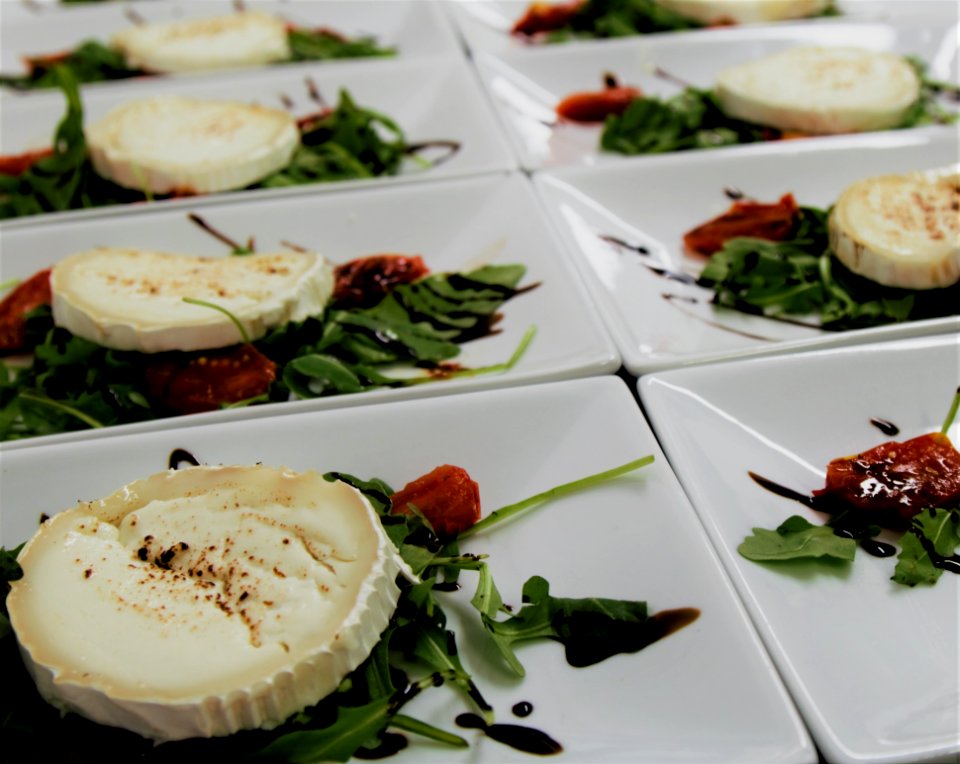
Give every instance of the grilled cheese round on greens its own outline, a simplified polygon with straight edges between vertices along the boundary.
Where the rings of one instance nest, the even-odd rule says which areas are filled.
[[[838,199],[829,217],[828,225],[831,247],[838,259],[853,272],[884,285],[909,289],[930,289],[947,287],[960,282],[960,174],[955,166],[948,171],[917,172],[901,175],[886,175],[864,179],[849,186]]]
[[[333,291],[333,269],[323,256],[312,252],[286,251],[234,257],[202,257],[128,248],[103,247],[74,254],[54,266],[51,276],[52,306],[55,323],[76,335],[110,348],[151,353],[173,350],[188,351],[218,348],[242,342],[242,337],[230,317],[212,307],[184,302],[183,298],[197,299],[224,309],[242,323],[250,339],[260,338],[271,328],[322,313]]]
[[[732,117],[782,130],[818,134],[835,134],[888,129],[899,126],[919,96],[921,83],[913,67],[901,55],[849,47],[798,47],[727,68],[718,75],[715,91],[724,113]]]
[[[161,741],[227,735],[242,729],[271,728],[334,691],[342,679],[369,655],[394,612],[399,595],[398,574],[412,576],[364,495],[342,482],[329,483],[317,472],[298,473],[259,465],[191,468],[163,472],[129,484],[104,499],[82,503],[47,520],[18,556],[24,577],[12,584],[6,605],[26,663],[43,697],[57,707]]]
[[[113,47],[123,54],[128,66],[155,73],[178,73],[263,65],[288,60],[291,55],[286,25],[281,18],[262,12],[249,10],[216,17],[134,25],[114,35],[111,41]]]
[[[197,100],[168,95],[130,101],[115,108],[85,129],[90,158],[97,173],[121,186],[151,194],[201,194],[244,188],[287,166],[300,143],[300,134],[295,118],[286,111],[241,102]]]

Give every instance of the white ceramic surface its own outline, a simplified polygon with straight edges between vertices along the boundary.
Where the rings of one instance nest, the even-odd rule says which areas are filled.
[[[536,51],[516,51],[497,55],[478,53],[475,57],[480,74],[500,117],[520,155],[521,164],[530,169],[620,162],[625,155],[600,150],[601,126],[556,121],[555,109],[560,100],[575,92],[601,90],[605,73],[613,73],[622,84],[635,86],[648,96],[669,97],[682,91],[682,82],[699,88],[711,88],[720,69],[800,45],[852,46],[918,56],[928,63],[930,77],[960,83],[960,39],[957,24],[946,23],[944,16],[922,16],[897,20],[896,25],[880,22],[801,23],[759,26],[587,42],[572,47],[560,45]],[[655,66],[667,71],[676,81],[655,74]],[[817,143],[830,143],[835,137],[815,137]],[[955,110],[957,105],[944,98],[944,105]]]
[[[555,46],[538,40],[532,42],[522,37],[510,35],[510,30],[531,3],[527,0],[453,0],[446,4],[466,44],[475,52],[483,51],[497,55],[525,51],[535,55]],[[803,23],[829,24],[850,21],[886,21],[896,24],[905,19],[915,19],[921,16],[938,17],[946,23],[956,22],[960,12],[953,0],[836,0],[836,4],[841,11],[841,17],[821,17],[808,20]],[[552,4],[563,4],[570,0],[545,0]],[[579,45],[584,41],[568,41],[562,45]],[[712,34],[717,30],[710,29],[699,32],[703,34]],[[751,28],[764,28],[770,25],[757,25]]]
[[[698,513],[827,761],[840,763],[956,761],[960,748],[960,579],[947,571],[934,587],[907,588],[890,581],[896,560],[872,558],[859,549],[853,564],[831,566],[805,562],[756,564],[740,557],[735,549],[755,526],[773,530],[790,515],[799,514],[819,525],[824,517],[795,501],[770,493],[749,479],[748,469],[803,494],[823,486],[826,465],[832,458],[860,452],[891,439],[869,423],[871,418],[884,418],[900,428],[899,441],[940,429],[960,377],[960,340],[956,336],[908,340],[664,372],[640,379],[639,390],[660,442]],[[954,443],[960,441],[960,421],[949,431]]]
[[[183,199],[158,200],[154,206],[183,209],[226,197],[259,199],[308,195],[354,187],[369,187],[505,171],[515,167],[515,160],[483,94],[466,63],[456,58],[413,59],[384,62],[367,60],[341,66],[335,64],[286,67],[228,74],[215,78],[182,78],[118,84],[114,87],[84,91],[85,123],[99,119],[112,107],[130,100],[168,92],[199,99],[206,98],[252,102],[279,108],[288,107],[299,117],[316,112],[319,106],[311,97],[307,81],[311,80],[327,103],[335,106],[340,89],[348,90],[358,105],[377,111],[393,119],[404,131],[409,145],[432,140],[457,140],[461,148],[438,165],[426,168],[407,159],[399,175],[395,176],[226,193]],[[41,93],[28,98],[0,94],[0,133],[3,153],[16,153],[48,146],[65,107],[61,93]],[[130,213],[131,204],[29,216],[1,222],[3,228],[46,224],[50,221]],[[433,149],[422,156],[438,158],[448,154],[444,149]],[[416,89],[409,88],[411,82],[419,83]]]
[[[636,375],[659,369],[749,355],[775,353],[929,333],[960,331],[960,315],[844,332],[830,332],[712,306],[712,290],[664,277],[655,270],[697,276],[705,261],[701,256],[684,252],[683,233],[727,210],[732,202],[724,190],[734,188],[759,201],[773,202],[791,191],[799,204],[827,208],[850,182],[873,175],[939,167],[960,160],[956,130],[928,128],[843,138],[827,142],[793,141],[713,152],[684,153],[633,159],[597,167],[573,167],[536,176],[536,187],[595,296],[627,368]],[[647,249],[648,255],[600,239],[603,234]]]
[[[108,44],[112,36],[135,23],[163,23],[194,18],[207,18],[230,14],[236,9],[233,0],[180,0],[96,3],[67,6],[50,2],[23,3],[18,0],[1,0],[0,11],[3,27],[0,31],[0,70],[5,74],[23,74],[26,70],[22,57],[56,53],[74,48],[83,41],[94,40]],[[440,3],[430,0],[301,0],[295,3],[281,0],[246,0],[245,7],[276,15],[299,27],[312,28],[326,27],[349,37],[374,37],[380,46],[396,48],[398,56],[459,55],[459,43]],[[85,87],[111,87],[116,82],[90,83]],[[363,59],[340,59],[338,64]]]
[[[226,410],[152,422],[9,442],[0,449],[25,447],[52,440],[101,437],[122,431],[132,431],[328,408],[613,372],[620,360],[587,293],[543,217],[526,179],[517,174],[314,197],[217,205],[198,210],[204,221],[238,242],[254,236],[259,252],[281,247],[287,242],[319,251],[336,264],[375,253],[421,254],[428,267],[437,272],[467,270],[486,264],[521,263],[528,268],[522,284],[539,286],[506,302],[498,333],[463,344],[456,362],[473,369],[507,361],[529,327],[536,327],[535,337],[519,363],[507,373],[443,380],[425,385]],[[227,254],[229,248],[189,221],[185,211],[166,211],[114,219],[79,222],[69,225],[0,232],[3,253],[0,280],[24,278],[76,251],[100,245],[141,247],[210,256]]]
[[[657,461],[635,473],[543,506],[505,526],[464,541],[461,550],[487,554],[497,586],[506,602],[518,605],[521,586],[532,574],[546,577],[555,596],[645,599],[651,609],[696,606],[703,612],[696,622],[637,654],[617,656],[593,667],[574,669],[565,664],[562,647],[554,642],[524,644],[517,649],[528,675],[521,681],[502,670],[468,603],[475,586],[474,574],[464,573],[461,592],[439,595],[458,636],[459,655],[496,711],[498,722],[529,725],[549,733],[565,747],[557,761],[584,762],[688,761],[736,762],[816,762],[816,754],[698,522],[623,381],[607,377],[450,397],[115,438],[95,444],[67,444],[0,454],[0,542],[11,546],[33,532],[40,512],[54,512],[85,498],[101,496],[132,479],[165,469],[172,448],[186,448],[205,463],[280,463],[295,469],[341,470],[363,477],[380,476],[396,488],[442,463],[460,464],[479,484],[485,513],[556,485],[653,453]],[[414,737],[397,761],[464,762],[530,762],[530,757],[453,724],[464,703],[448,687],[423,693],[405,712],[465,735],[472,747],[464,752],[425,743]],[[520,700],[533,703],[533,715],[516,720],[509,709]]]

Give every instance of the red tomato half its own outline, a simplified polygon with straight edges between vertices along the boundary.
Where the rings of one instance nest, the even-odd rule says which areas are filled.
[[[430,523],[436,533],[442,537],[453,537],[474,525],[481,517],[479,487],[463,468],[451,465],[441,465],[429,473],[411,482],[392,496],[392,513],[410,514],[407,504],[412,504]]]
[[[401,284],[411,283],[429,274],[429,269],[418,255],[411,256],[395,254],[385,254],[359,258],[337,266],[334,273],[335,281],[333,300],[338,307],[368,307],[377,303],[392,289]]]
[[[543,2],[533,2],[527,9],[522,17],[512,27],[511,34],[530,36],[540,33],[558,30],[566,26],[583,4],[584,0],[572,0],[571,2],[558,4]]]
[[[599,91],[574,93],[564,98],[556,108],[558,116],[569,121],[582,122],[603,122],[607,116],[622,114],[634,100],[641,97],[641,91],[634,87],[614,85]]]
[[[24,173],[38,161],[53,154],[53,148],[46,148],[13,155],[4,155],[0,156],[0,174],[7,175],[18,176]]]
[[[825,488],[813,492],[816,497],[826,496],[863,510],[878,511],[894,511],[906,521],[926,508],[952,507],[960,504],[960,453],[954,447],[947,436],[940,433],[931,433],[902,442],[888,442],[856,455],[835,459],[828,464]]]
[[[276,377],[276,364],[251,345],[239,345],[228,348],[185,354],[164,354],[147,360],[145,371],[148,390],[152,399],[173,413],[186,414],[215,410],[222,404],[236,403],[266,393]]]
[[[777,203],[767,204],[750,201],[736,201],[727,212],[691,230],[684,235],[684,243],[690,250],[708,256],[723,248],[727,240],[738,237],[752,237],[775,241],[788,239],[797,219],[799,208],[792,194],[787,193]]]
[[[51,269],[46,269],[37,273],[13,289],[0,303],[0,352],[12,352],[23,349],[25,344],[25,326],[24,315],[37,307],[50,303],[52,299],[50,285]]]

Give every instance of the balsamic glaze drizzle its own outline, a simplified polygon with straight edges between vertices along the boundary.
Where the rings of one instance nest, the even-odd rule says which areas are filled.
[[[894,424],[886,420],[878,418],[872,418],[869,420],[872,425],[876,427],[884,434],[888,436],[895,436],[900,433],[900,429]]]
[[[180,469],[184,463],[191,466],[199,466],[201,462],[190,452],[181,448],[175,448],[170,454],[168,462],[169,469]]]
[[[553,755],[563,751],[562,745],[540,730],[519,725],[497,723],[488,725],[479,715],[472,713],[461,713],[456,718],[456,723],[459,727],[480,729],[487,737],[522,752],[539,755]]]
[[[515,716],[523,718],[529,716],[533,710],[533,705],[527,701],[522,701],[517,703],[512,707],[512,711]]]

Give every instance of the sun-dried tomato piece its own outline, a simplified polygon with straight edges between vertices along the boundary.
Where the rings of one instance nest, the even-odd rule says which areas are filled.
[[[815,498],[825,497],[840,504],[871,511],[893,511],[906,521],[926,508],[954,507],[960,504],[960,454],[946,435],[937,432],[924,435],[902,442],[887,442],[859,454],[835,459],[828,464],[825,488],[814,492]]]
[[[604,90],[588,92],[578,92],[567,96],[556,106],[556,112],[560,118],[571,121],[588,123],[595,122],[603,122],[607,116],[622,114],[634,100],[641,97],[642,93],[637,87],[619,85],[614,77],[607,75]]]
[[[437,534],[442,537],[453,537],[473,526],[481,517],[479,487],[462,467],[444,464],[411,482],[392,496],[392,513],[410,514],[409,504],[413,505],[429,522]]]
[[[787,193],[777,203],[769,204],[747,200],[734,202],[728,211],[717,217],[692,229],[683,236],[684,243],[690,250],[708,256],[722,249],[727,240],[738,237],[752,237],[775,241],[783,241],[789,237],[795,225],[799,212],[799,208],[792,194]]]
[[[567,3],[559,3],[535,2],[530,4],[521,18],[517,20],[511,30],[512,34],[528,36],[561,29],[568,25],[583,4],[585,0],[573,0]]]
[[[18,154],[4,155],[0,155],[0,174],[7,175],[18,176],[30,169],[37,161],[53,155],[53,148],[45,148],[43,149],[29,151]]]
[[[429,274],[429,269],[419,255],[382,254],[359,258],[337,266],[334,271],[335,281],[333,300],[337,307],[368,307],[376,304],[392,289],[401,284],[411,283]]]
[[[18,285],[0,301],[0,352],[7,353],[25,349],[25,314],[42,305],[50,304],[52,299],[50,284],[51,269],[44,269]]]
[[[164,354],[147,360],[145,370],[148,392],[153,400],[173,413],[186,414],[215,410],[222,404],[236,403],[266,393],[276,377],[276,364],[251,345],[239,345],[223,349],[186,353]]]

